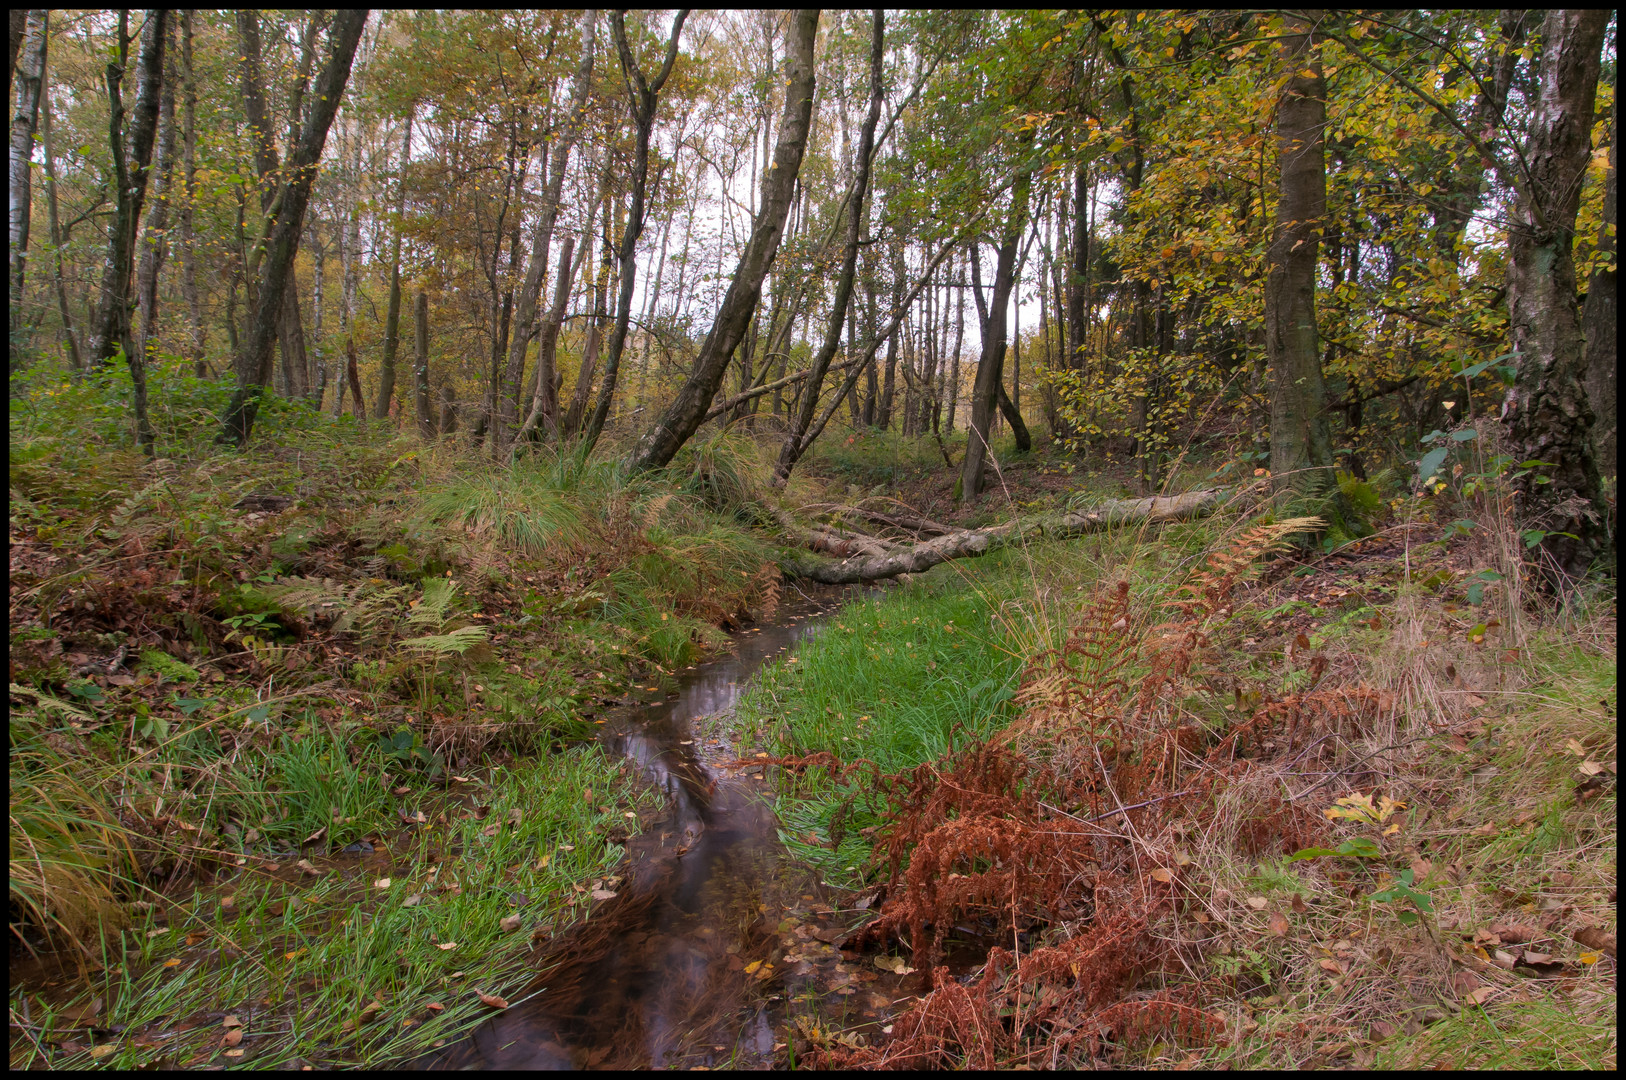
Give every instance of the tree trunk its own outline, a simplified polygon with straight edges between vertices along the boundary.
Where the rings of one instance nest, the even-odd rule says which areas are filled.
[[[345,348],[346,356],[346,376],[352,400],[352,414],[358,422],[364,421],[366,415],[355,346],[353,337],[347,336]],[[337,396],[342,403],[343,395],[342,385],[337,392]]]
[[[587,407],[602,341],[602,328],[606,318],[607,286],[612,267],[612,250],[610,240],[608,177],[606,174],[604,189],[604,234],[599,245],[601,264],[595,273],[591,289],[593,311],[588,323],[581,364],[569,407],[563,420],[561,438],[568,439],[575,436],[587,414]],[[588,240],[595,239],[589,229]]]
[[[260,394],[269,381],[273,341],[302,230],[305,211],[328,130],[340,102],[368,12],[364,9],[341,9],[334,14],[330,35],[329,55],[318,78],[313,105],[287,161],[288,177],[277,200],[278,212],[267,240],[250,327],[233,361],[238,385],[222,419],[221,440],[242,447],[251,433]]]
[[[414,399],[420,439],[427,442],[435,438],[435,419],[431,409],[428,348],[428,299],[425,291],[419,290],[415,298],[415,327]]]
[[[839,347],[854,284],[858,252],[866,216],[865,202],[869,183],[875,134],[884,96],[882,69],[884,38],[884,11],[876,9],[873,18],[870,64],[870,99],[868,112],[861,127],[855,163],[856,172],[846,207],[846,235],[841,268],[823,343],[811,362],[809,377],[802,390],[799,407],[788,430],[773,472],[772,487],[783,487],[797,461],[809,446],[804,440],[814,418],[825,374]],[[782,133],[790,127],[787,108],[787,123],[781,126]]]
[[[956,289],[956,324],[954,349],[952,353],[948,387],[946,395],[948,407],[946,419],[946,432],[950,435],[954,433],[958,396],[960,385],[960,358],[964,343],[965,307],[965,291],[963,285]]]
[[[588,451],[595,447],[609,413],[628,330],[636,265],[636,244],[643,228],[650,143],[659,93],[670,74],[676,59],[682,25],[689,9],[680,9],[674,20],[662,67],[653,80],[646,80],[626,39],[623,15],[620,11],[612,14],[611,21],[622,71],[631,92],[630,106],[636,127],[631,204],[619,251],[620,283],[617,311],[599,395],[582,435]],[[725,367],[732,350],[722,358]]]
[[[995,278],[987,307],[986,327],[973,391],[966,452],[962,463],[958,496],[962,502],[974,502],[981,490],[993,417],[1002,389],[1002,370],[1006,344],[1006,314],[1015,280],[1015,266],[1021,239],[1026,227],[1031,174],[1018,176],[1013,188],[1011,208],[999,249]]]
[[[17,372],[24,353],[20,336],[23,324],[24,287],[31,214],[31,167],[36,129],[46,70],[48,35],[48,10],[28,11],[23,38],[27,41],[18,63],[20,41],[14,29],[12,42],[15,91],[10,136],[10,208],[9,228],[10,250],[10,371]],[[22,77],[20,83],[15,80],[19,70]]]
[[[144,357],[136,346],[132,331],[134,251],[137,227],[146,192],[160,106],[168,11],[160,9],[149,12],[138,62],[138,93],[126,133],[122,92],[129,45],[128,12],[120,10],[116,49],[105,68],[110,107],[109,136],[116,190],[116,209],[101,281],[101,293],[92,327],[90,350],[92,362],[105,365],[122,350],[131,370],[138,441],[149,457],[153,456],[155,436],[147,416],[147,393]]]
[[[63,251],[68,239],[60,223],[49,88],[48,71],[42,80],[40,123],[43,141],[49,233],[53,251],[53,284],[72,369],[76,372],[84,371],[85,363],[73,322],[63,268]]]
[[[571,111],[563,129],[555,139],[541,208],[524,281],[519,293],[512,326],[503,385],[512,388],[517,397],[530,342],[537,336],[537,311],[548,268],[550,245],[557,218],[563,182],[569,155],[579,134],[587,105],[594,61],[597,10],[587,9],[581,15],[581,56],[575,76]],[[508,396],[499,393],[498,411],[492,425],[491,444],[495,454],[508,450],[507,431],[514,420]],[[544,397],[551,398],[551,363],[546,380],[538,385],[544,388]],[[550,431],[553,427],[553,408],[547,409]]]
[[[641,439],[629,463],[634,473],[666,465],[699,426],[725,376],[728,363],[756,309],[764,279],[773,265],[789,210],[810,127],[814,87],[813,51],[819,13],[817,9],[802,9],[793,14],[787,41],[787,77],[785,104],[772,162],[763,174],[760,208],[750,237],[712,327],[695,362],[695,368],[659,421]]]
[[[552,440],[558,442],[556,359],[558,338],[567,307],[575,267],[572,262],[576,238],[567,236],[560,253],[555,298],[541,329],[534,391],[530,410],[513,443],[514,451],[540,427],[545,428]]]
[[[374,407],[374,419],[384,419],[389,415],[396,379],[396,366],[399,344],[399,328],[402,291],[400,268],[406,181],[405,174],[411,151],[411,143],[415,105],[408,110],[405,120],[395,213],[396,218],[391,251],[391,280],[385,326],[379,390]]]
[[[1586,344],[1577,307],[1573,235],[1589,150],[1601,46],[1610,16],[1609,10],[1548,10],[1543,19],[1536,100],[1509,235],[1508,304],[1517,375],[1503,411],[1514,457],[1548,462],[1550,467],[1531,470],[1514,482],[1523,518],[1548,534],[1541,545],[1558,576],[1581,577],[1609,539],[1592,432],[1594,413],[1585,391]]]
[[[1220,504],[1221,491],[1192,491],[1176,496],[1112,501],[1094,509],[1047,516],[980,529],[957,530],[916,544],[907,545],[801,527],[782,514],[779,522],[805,545],[842,557],[843,561],[786,558],[780,565],[787,575],[829,584],[855,584],[922,572],[951,559],[981,556],[1005,546],[1039,537],[1060,539],[1122,525],[1148,525],[1203,516]]]
[[[206,340],[197,282],[195,219],[196,197],[196,87],[193,68],[192,33],[192,11],[181,11],[182,142],[183,148],[182,196],[180,219],[183,294],[187,303],[190,334],[188,351],[198,378],[208,377],[210,370],[205,357]]]
[[[28,11],[24,9],[11,9],[10,14],[10,66],[8,80],[8,101],[15,91],[15,80],[20,48],[25,37]]]
[[[1277,141],[1281,164],[1275,235],[1267,253],[1265,325],[1270,397],[1270,470],[1276,491],[1317,491],[1331,484],[1333,463],[1315,311],[1316,271],[1326,203],[1323,130],[1326,122],[1326,91],[1318,48],[1312,40],[1313,15],[1288,16],[1288,29],[1279,50],[1291,71],[1277,111]]]
[[[1600,264],[1589,280],[1583,315],[1583,327],[1586,338],[1586,390],[1595,417],[1594,438],[1596,459],[1603,474],[1616,475],[1616,436],[1618,420],[1616,390],[1617,351],[1616,347],[1617,313],[1615,252],[1616,248],[1616,111],[1612,106],[1609,133],[1610,146],[1603,204],[1603,218],[1597,242],[1597,250],[1608,255],[1607,261]]]
[[[137,344],[146,359],[151,360],[150,340],[155,337],[158,302],[158,282],[168,247],[169,210],[172,199],[176,127],[174,81],[173,77],[164,80],[162,95],[153,198],[142,235],[141,254],[137,276],[138,307],[141,319]],[[172,22],[166,37],[166,63],[173,69],[174,50]]]

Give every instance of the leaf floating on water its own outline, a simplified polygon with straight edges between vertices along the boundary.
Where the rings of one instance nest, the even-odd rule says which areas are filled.
[[[593,889],[590,894],[593,900],[602,901],[610,899],[616,896],[617,892],[607,889]]]
[[[238,1045],[242,1042],[243,1032],[240,1027],[233,1027],[225,1032],[221,1040],[221,1045],[229,1047]]]
[[[497,995],[476,991],[479,998],[485,1005],[495,1009],[507,1009],[510,1005],[505,999]]]
[[[746,965],[744,969],[745,973],[749,975],[755,973],[762,965],[763,961],[757,960]]]

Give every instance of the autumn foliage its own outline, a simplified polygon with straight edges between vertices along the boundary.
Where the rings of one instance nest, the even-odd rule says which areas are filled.
[[[1146,630],[1126,582],[1102,590],[1059,647],[1032,660],[1017,696],[1023,715],[996,739],[961,746],[943,759],[873,781],[890,806],[879,842],[890,872],[882,911],[851,943],[877,947],[896,934],[913,950],[915,966],[930,970],[929,992],[895,1022],[890,1042],[865,1048],[834,1047],[817,1059],[822,1066],[945,1067],[1056,1063],[1160,1034],[1190,1045],[1223,1039],[1223,1019],[1204,1007],[1203,985],[1164,978],[1202,946],[1184,914],[1198,874],[1181,850],[1182,838],[1215,826],[1222,792],[1234,787],[1225,824],[1244,852],[1277,854],[1317,841],[1326,826],[1319,814],[1242,782],[1284,755],[1312,753],[1319,734],[1356,734],[1393,703],[1367,686],[1324,688],[1325,658],[1309,658],[1310,689],[1279,696],[1219,674],[1208,655],[1233,612],[1232,596],[1260,558],[1310,521],[1290,521],[1252,528],[1215,553],[1174,592],[1162,620]],[[967,920],[1005,934],[1013,949],[993,948],[979,974],[960,981],[941,964],[945,934]],[[1044,945],[1022,952],[1022,933],[1037,930]]]

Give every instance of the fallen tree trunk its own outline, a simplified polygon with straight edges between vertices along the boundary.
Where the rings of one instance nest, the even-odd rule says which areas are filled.
[[[978,529],[957,530],[921,543],[904,546],[850,535],[832,536],[830,529],[810,529],[796,524],[786,513],[776,515],[800,541],[817,550],[843,551],[835,539],[852,544],[850,557],[838,562],[810,559],[787,559],[780,564],[786,574],[827,584],[854,584],[922,572],[952,559],[975,557],[1022,540],[1043,537],[1060,539],[1119,525],[1151,524],[1200,517],[1218,507],[1223,492],[1205,489],[1168,497],[1157,496],[1133,500],[1115,500],[1089,510],[1046,516]]]

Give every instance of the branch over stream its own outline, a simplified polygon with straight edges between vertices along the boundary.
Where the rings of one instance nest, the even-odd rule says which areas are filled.
[[[980,556],[1021,540],[1042,537],[1061,539],[1118,525],[1151,524],[1202,517],[1218,506],[1223,492],[1213,489],[1130,500],[1114,500],[1087,510],[1042,516],[984,528],[957,530],[915,544],[904,544],[833,527],[801,525],[785,511],[774,511],[776,519],[794,538],[812,549],[844,557],[838,562],[820,559],[787,559],[780,564],[785,574],[828,584],[853,584],[922,572],[949,560]]]

